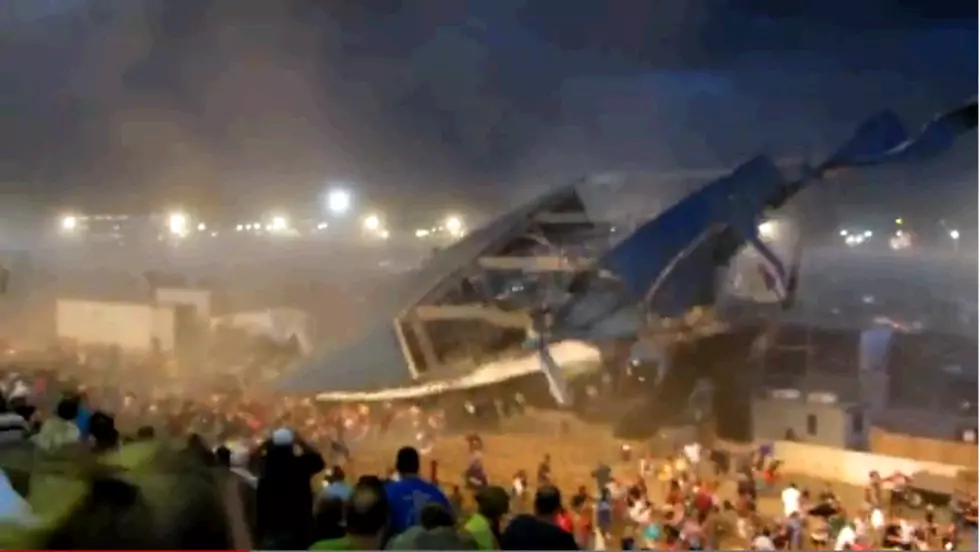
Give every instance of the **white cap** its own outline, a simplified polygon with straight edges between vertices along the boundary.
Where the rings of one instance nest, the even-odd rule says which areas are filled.
[[[10,393],[9,398],[13,399],[18,398],[27,398],[31,393],[31,389],[22,381],[18,380],[14,385],[12,390]]]
[[[291,445],[294,441],[294,434],[290,429],[284,428],[279,428],[272,432],[271,438],[274,445]]]

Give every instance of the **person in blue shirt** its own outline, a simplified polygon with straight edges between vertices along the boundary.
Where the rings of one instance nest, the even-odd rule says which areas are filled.
[[[384,488],[386,492],[391,511],[391,528],[392,534],[397,534],[418,523],[420,514],[424,506],[432,501],[450,509],[450,503],[442,491],[435,485],[419,477],[420,467],[420,458],[418,450],[413,447],[403,447],[397,452],[395,469],[398,475],[398,481],[389,481]]]
[[[71,398],[73,400],[78,402],[78,414],[74,421],[83,439],[87,438],[90,432],[91,412],[88,408],[86,398],[84,394],[80,394]]]
[[[345,501],[349,499],[353,490],[351,486],[345,482],[346,475],[341,466],[335,465],[329,469],[325,479],[325,483],[321,492],[321,497],[333,497]]]
[[[599,531],[604,537],[608,539],[612,531],[613,519],[613,509],[612,500],[608,489],[603,489],[597,502],[596,507],[596,524]]]

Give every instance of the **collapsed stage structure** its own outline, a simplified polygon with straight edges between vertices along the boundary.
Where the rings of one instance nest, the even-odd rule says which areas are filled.
[[[501,217],[440,252],[372,306],[377,322],[359,339],[326,355],[316,355],[282,381],[284,391],[315,393],[324,401],[360,401],[414,399],[534,380],[560,405],[573,406],[576,393],[568,379],[581,372],[599,372],[617,380],[640,363],[657,366],[648,376],[650,392],[643,405],[622,419],[657,419],[665,408],[676,409],[676,398],[686,401],[702,377],[713,380],[716,398],[725,398],[726,437],[741,441],[751,440],[751,408],[747,408],[749,378],[737,377],[740,363],[766,344],[767,317],[754,316],[733,326],[732,319],[716,310],[721,293],[719,276],[746,246],[755,252],[760,275],[770,293],[769,312],[788,309],[795,298],[802,245],[797,238],[786,262],[759,233],[760,225],[804,188],[856,167],[927,160],[947,150],[958,136],[977,128],[976,101],[936,117],[918,134],[910,138],[894,114],[887,112],[867,120],[852,137],[821,164],[801,167],[792,177],[766,156],[756,157],[646,221],[622,227],[591,212],[583,198],[589,195],[587,181],[558,188]]]

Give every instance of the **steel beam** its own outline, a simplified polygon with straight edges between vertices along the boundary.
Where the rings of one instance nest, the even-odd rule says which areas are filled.
[[[448,320],[482,320],[497,326],[509,328],[525,328],[530,326],[530,318],[525,312],[519,311],[512,312],[489,306],[478,305],[447,305],[443,306],[427,305],[418,306],[413,309],[413,315],[423,321]]]
[[[476,261],[481,268],[489,270],[519,270],[529,272],[576,272],[589,270],[594,262],[590,259],[569,259],[565,257],[557,256],[499,257],[495,256],[483,256]]]

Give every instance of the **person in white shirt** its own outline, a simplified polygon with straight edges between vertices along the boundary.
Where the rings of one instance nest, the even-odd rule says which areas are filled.
[[[901,541],[903,545],[911,545],[914,539],[915,529],[913,524],[909,522],[904,518],[899,519],[899,533]]]
[[[751,543],[751,549],[759,551],[775,551],[776,548],[769,534],[768,530],[764,530],[754,538]]]
[[[639,526],[643,527],[650,523],[651,519],[651,506],[643,499],[638,499],[629,510],[629,516],[632,521]]]
[[[683,452],[691,466],[696,467],[700,462],[702,450],[701,444],[697,442],[693,442],[683,447]]]
[[[852,525],[847,523],[839,532],[835,542],[834,549],[836,551],[841,551],[853,547],[857,539],[857,535]]]
[[[512,484],[512,488],[513,496],[517,498],[522,498],[526,490],[526,486],[523,479],[519,473],[513,479]]]
[[[880,542],[884,534],[886,526],[886,518],[881,508],[876,507],[872,508],[868,517],[868,542]]]
[[[788,518],[794,514],[800,512],[800,505],[801,493],[795,484],[791,484],[783,490],[781,494],[781,499],[783,506],[784,516]]]
[[[649,453],[647,453],[639,459],[639,472],[641,476],[645,479],[651,477],[654,473],[654,463]]]
[[[872,529],[877,532],[879,532],[884,529],[885,525],[885,518],[884,514],[881,509],[876,507],[872,509],[869,517],[869,521]]]

